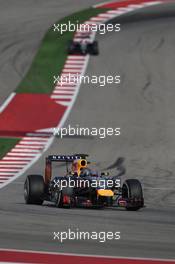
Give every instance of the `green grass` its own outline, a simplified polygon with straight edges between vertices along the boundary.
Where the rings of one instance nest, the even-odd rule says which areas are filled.
[[[18,138],[19,139],[15,138],[0,138],[0,159],[9,151],[17,144],[20,139]]]
[[[66,60],[67,54],[68,41],[73,38],[74,32],[66,32],[61,36],[58,31],[53,32],[53,25],[48,31],[44,37],[40,47],[38,51],[28,72],[17,88],[16,93],[51,93],[54,87],[53,78],[54,75],[57,76],[60,74]],[[71,15],[55,23],[58,24],[65,23],[67,24],[69,20],[73,23],[77,24],[77,22],[82,23],[92,17],[104,11],[103,9],[91,8],[84,10]]]

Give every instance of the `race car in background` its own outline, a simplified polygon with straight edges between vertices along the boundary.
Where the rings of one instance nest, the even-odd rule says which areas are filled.
[[[86,54],[94,55],[98,55],[99,53],[99,51],[98,42],[90,39],[88,36],[83,36],[79,41],[75,41],[73,40],[69,42],[68,49],[68,54],[77,55],[75,54],[88,55]]]
[[[119,175],[111,176],[107,173],[95,171],[89,168],[89,163],[87,160],[88,155],[82,154],[76,155],[50,155],[46,157],[45,172],[45,176],[39,175],[28,175],[24,184],[24,196],[26,204],[36,204],[40,205],[45,201],[49,201],[54,203],[56,207],[66,208],[77,207],[93,207],[97,208],[112,207],[122,207],[128,210],[138,210],[144,206],[144,201],[141,183],[136,179],[128,179],[121,185],[121,180]],[[66,169],[65,175],[56,175],[52,177],[52,162],[58,162],[65,163]],[[103,186],[101,186],[101,182],[103,182]],[[110,180],[110,187],[109,183]]]

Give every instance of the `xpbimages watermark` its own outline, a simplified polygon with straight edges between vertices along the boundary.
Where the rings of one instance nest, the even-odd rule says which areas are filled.
[[[120,84],[121,80],[121,79],[120,75],[114,75],[116,76],[108,75],[109,76],[101,75],[98,76],[94,75],[90,76],[86,75],[86,76],[78,74],[79,73],[72,74],[74,73],[69,73],[67,74],[63,74],[60,76],[53,76],[54,81],[54,85],[55,84],[63,86],[65,84],[96,84],[102,87],[103,87],[108,84]]]
[[[76,228],[76,230],[71,230],[70,227],[67,231],[55,232],[53,232],[53,239],[58,241],[62,243],[66,240],[79,240],[83,241],[88,240],[95,240],[98,242],[102,243],[106,242],[110,240],[119,240],[121,237],[121,235],[119,231],[115,232],[109,231],[107,232],[103,231],[99,232],[95,231],[88,232],[90,231],[80,231],[79,228]]]
[[[53,31],[57,32],[62,35],[66,32],[75,32],[77,31],[82,33],[85,32],[99,32],[99,34],[105,34],[108,32],[119,32],[121,29],[121,25],[119,24],[112,24],[110,23],[106,24],[102,23],[98,24],[92,22],[91,24],[87,23],[80,23],[77,19],[76,23],[71,23],[73,22],[69,21],[66,23],[54,24],[53,27]]]
[[[58,136],[62,138],[69,136],[95,136],[101,138],[99,139],[103,139],[109,136],[117,136],[121,135],[121,129],[120,127],[116,128],[112,128],[112,127],[107,128],[103,127],[99,128],[91,127],[93,128],[84,127],[84,128],[77,125],[74,127],[73,127],[70,125],[66,126],[68,127],[57,128],[53,128],[53,134],[54,136]]]
[[[117,188],[121,187],[121,183],[120,179],[114,179],[116,180],[110,179],[91,179],[91,181],[87,180],[89,179],[85,179],[79,178],[73,179],[69,177],[68,179],[54,179],[54,188],[56,188],[56,187],[61,190],[68,187],[71,188],[99,188],[103,190],[104,190],[107,188]]]

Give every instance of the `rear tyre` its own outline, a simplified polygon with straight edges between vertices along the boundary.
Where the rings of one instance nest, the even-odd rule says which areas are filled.
[[[91,50],[91,54],[94,55],[98,55],[99,54],[99,50],[98,43],[99,42],[95,41],[94,42],[92,45]]]
[[[63,206],[63,195],[61,190],[58,190],[55,195],[56,196],[55,199],[55,206],[59,208],[62,208]]]
[[[68,54],[74,54],[74,45],[73,41],[69,41],[68,48]]]
[[[141,184],[139,180],[135,179],[128,179],[123,183],[122,190],[122,198],[126,199],[128,200],[128,204],[126,207],[127,210],[131,210],[134,211],[138,210],[143,207],[144,203],[143,193]]]
[[[33,204],[40,205],[43,203],[44,199],[44,188],[45,190],[44,180],[42,175],[28,175],[25,181],[24,186],[24,197],[26,204]]]

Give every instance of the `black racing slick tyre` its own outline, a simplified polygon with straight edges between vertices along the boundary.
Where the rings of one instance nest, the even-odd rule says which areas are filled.
[[[28,175],[25,181],[24,186],[24,197],[26,204],[33,204],[40,205],[43,203],[44,191],[45,188],[43,176],[39,175]]]
[[[59,191],[56,191],[55,196],[55,206],[59,208],[62,208],[63,206],[63,195],[61,190],[57,190]]]
[[[99,51],[98,42],[96,41],[94,41],[93,45],[92,43],[91,54],[94,55],[99,55]]]
[[[68,48],[68,54],[74,54],[75,53],[75,49],[73,41],[69,41]]]
[[[142,186],[139,180],[135,179],[128,179],[123,183],[122,190],[122,198],[128,200],[128,204],[126,207],[127,210],[131,210],[134,211],[138,210],[143,207],[144,203],[143,193],[142,188]]]

